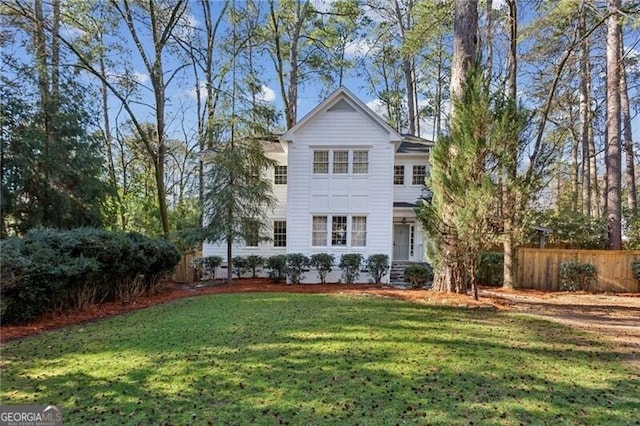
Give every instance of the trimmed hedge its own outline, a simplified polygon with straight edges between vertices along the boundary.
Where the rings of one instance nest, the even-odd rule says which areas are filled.
[[[13,237],[0,241],[0,265],[3,276],[3,284],[1,290],[0,316],[3,323],[24,323],[50,312],[71,309],[85,309],[92,305],[106,301],[116,301],[131,302],[141,295],[156,292],[159,288],[160,279],[177,265],[182,255],[171,242],[160,238],[154,238],[135,233],[114,232],[90,228],[79,228],[71,230],[52,230],[48,229],[31,231],[22,238]]]

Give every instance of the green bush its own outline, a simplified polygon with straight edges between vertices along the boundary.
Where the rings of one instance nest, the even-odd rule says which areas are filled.
[[[248,265],[246,257],[238,256],[232,258],[233,270],[238,278],[241,278],[246,272],[250,271],[250,267]]]
[[[216,269],[222,265],[222,257],[218,256],[209,256],[205,257],[197,257],[193,258],[190,265],[200,273],[200,277],[207,277],[207,279],[215,279],[215,275]]]
[[[407,267],[404,271],[404,281],[408,283],[411,288],[422,288],[426,285],[433,280],[433,273],[432,269],[429,265],[425,264],[418,265],[411,265]]]
[[[376,284],[382,282],[382,277],[386,275],[390,268],[389,261],[389,256],[385,254],[376,254],[369,256],[366,260],[366,268]]]
[[[256,278],[257,276],[257,269],[262,267],[264,265],[265,261],[264,257],[256,255],[250,255],[246,257],[247,266],[252,273],[252,278]]]
[[[265,263],[266,268],[269,269],[269,278],[274,282],[279,282],[286,278],[286,267],[287,263],[285,255],[276,255],[268,258]]]
[[[310,265],[315,268],[318,272],[319,277],[322,284],[326,284],[326,275],[332,271],[332,268],[336,258],[332,255],[327,253],[318,253],[311,256],[310,261]]]
[[[597,281],[598,274],[597,269],[594,265],[577,261],[563,262],[560,267],[560,290],[565,291],[579,291],[581,290],[588,291]]]
[[[45,313],[68,309],[84,309],[94,304],[109,300],[131,301],[142,294],[158,290],[162,276],[174,268],[180,259],[180,254],[173,244],[163,239],[146,237],[139,234],[116,232],[87,228],[69,230],[35,230],[28,233],[22,238],[15,237],[0,241],[0,265],[3,277],[0,311],[2,321],[9,323],[27,322]]]
[[[349,254],[343,254],[340,259],[339,266],[343,272],[343,278],[347,284],[351,284],[355,282],[359,277],[359,273],[363,260],[363,255],[356,253]]]
[[[310,261],[308,257],[301,253],[291,253],[286,255],[286,273],[291,284],[299,284],[303,277],[305,269],[309,267]]]
[[[637,259],[633,261],[632,266],[633,274],[636,280],[640,282],[640,259]]]
[[[485,252],[481,253],[477,270],[477,279],[479,284],[495,286],[502,286],[503,282],[503,272],[504,256],[502,252]]]

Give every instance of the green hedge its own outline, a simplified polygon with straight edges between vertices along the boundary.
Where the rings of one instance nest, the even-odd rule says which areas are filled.
[[[25,323],[49,312],[71,309],[83,309],[98,303],[117,300],[129,303],[141,295],[156,292],[162,276],[173,269],[180,261],[180,254],[172,242],[159,238],[153,238],[135,233],[112,232],[93,228],[79,228],[71,230],[35,230],[28,233],[22,238],[13,237],[0,241],[0,265],[2,269],[3,281],[1,292],[0,316],[3,323]]]

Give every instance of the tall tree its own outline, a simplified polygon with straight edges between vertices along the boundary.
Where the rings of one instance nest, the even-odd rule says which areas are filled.
[[[622,129],[623,143],[625,154],[625,177],[627,193],[627,207],[632,213],[638,209],[635,169],[634,146],[633,142],[632,131],[631,113],[628,95],[627,72],[625,62],[623,59],[620,64],[620,93],[622,120]],[[621,38],[621,56],[624,60],[625,55],[623,43]]]
[[[622,249],[621,216],[621,147],[620,138],[621,128],[620,119],[621,115],[620,98],[620,67],[621,35],[619,10],[621,5],[621,0],[608,0],[608,10],[610,15],[607,19],[607,47],[606,51],[607,61],[607,121],[606,125],[607,135],[607,145],[606,158],[607,174],[606,178],[607,188],[607,218],[610,249],[618,250]]]

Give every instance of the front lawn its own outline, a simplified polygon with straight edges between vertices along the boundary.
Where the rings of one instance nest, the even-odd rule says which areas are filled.
[[[622,365],[611,348],[589,336],[558,325],[521,316],[490,311],[432,307],[391,299],[365,296],[245,293],[191,298],[91,324],[76,326],[5,344],[2,348],[0,404],[62,404],[65,424],[286,424],[362,424],[366,425],[421,424],[568,424],[611,425],[636,424],[640,418],[640,379],[636,371]]]

